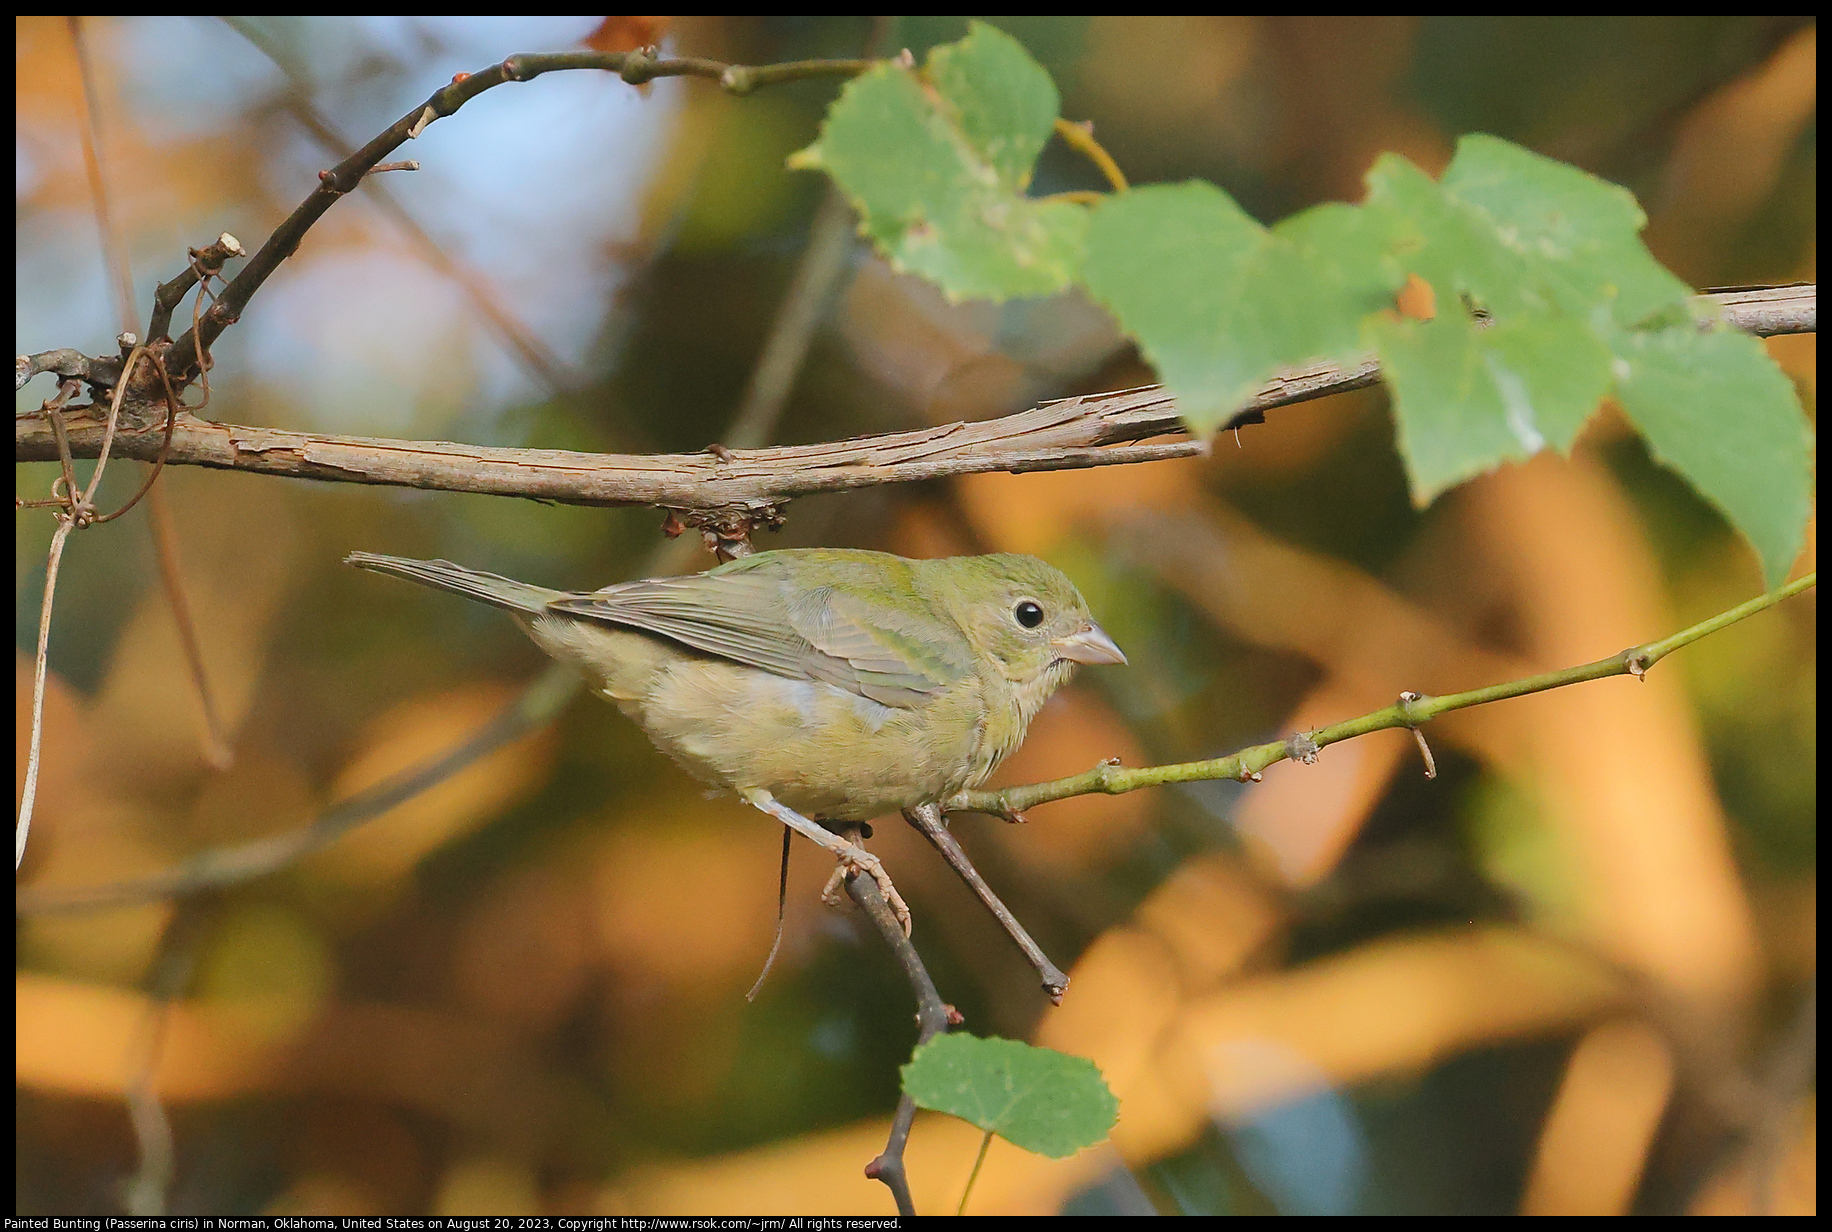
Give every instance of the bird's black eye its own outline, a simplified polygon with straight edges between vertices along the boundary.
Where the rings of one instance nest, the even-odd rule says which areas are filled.
[[[1044,614],[1042,607],[1033,600],[1026,599],[1020,601],[1014,608],[1014,616],[1020,625],[1028,629],[1035,629],[1043,622]]]

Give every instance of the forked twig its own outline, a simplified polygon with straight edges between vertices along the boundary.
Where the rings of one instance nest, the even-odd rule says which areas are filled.
[[[918,1046],[946,1031],[957,1018],[939,994],[920,957],[871,876],[857,873],[845,877],[846,891],[867,914],[899,962],[917,997]],[[883,1183],[891,1190],[901,1216],[915,1215],[903,1157],[915,1112],[915,1101],[907,1094],[901,1095],[884,1151],[867,1165],[864,1174]]]
[[[971,889],[1023,953],[1039,975],[1043,990],[1053,1003],[1060,1005],[1070,978],[1053,963],[983,879],[952,833],[940,808],[934,804],[927,804],[903,811],[904,818],[938,850],[956,874]]]

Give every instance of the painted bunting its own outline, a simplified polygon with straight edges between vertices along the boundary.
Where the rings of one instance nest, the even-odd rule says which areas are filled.
[[[876,879],[908,929],[908,914],[876,858],[811,819],[859,820],[941,801],[982,783],[1021,742],[1036,712],[1080,664],[1124,664],[1124,653],[1091,617],[1081,593],[1065,575],[1038,558],[1013,553],[921,561],[861,550],[795,549],[756,553],[696,575],[633,581],[582,594],[551,589],[439,562],[353,552],[346,562],[510,610],[544,651],[580,670],[594,690],[613,702],[690,774],[742,797]]]

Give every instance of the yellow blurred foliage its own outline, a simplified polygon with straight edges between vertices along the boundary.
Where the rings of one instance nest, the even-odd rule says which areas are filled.
[[[1188,1138],[1203,1110],[1226,1116],[1242,1116],[1306,1092],[1317,1073],[1332,1086],[1349,1086],[1380,1074],[1412,1072],[1470,1044],[1549,1032],[1597,1011],[1621,995],[1615,979],[1600,966],[1529,935],[1498,928],[1479,928],[1375,941],[1350,953],[1218,991],[1188,1005],[1167,1037],[1153,1080],[1182,1097]],[[1218,1047],[1234,1040],[1276,1040],[1306,1064],[1284,1072],[1232,1062]]]
[[[1585,1035],[1569,1059],[1561,1086],[1543,1127],[1522,1206],[1523,1215],[1615,1216],[1629,1214],[1646,1154],[1660,1125],[1674,1082],[1674,1063],[1665,1039],[1645,1023],[1618,1021],[1597,1026]]]
[[[333,992],[336,978],[335,961],[323,937],[294,911],[274,904],[252,903],[240,907],[215,924],[198,963],[194,1004],[225,1029],[256,1047],[294,1039],[314,1021]]]
[[[545,782],[555,750],[550,728],[529,734],[477,760],[449,778],[350,833],[313,856],[304,867],[316,880],[372,890],[400,881],[428,852],[492,819]],[[332,797],[346,798],[434,760],[461,744],[497,715],[516,692],[507,685],[473,684],[402,702],[367,725],[353,756],[338,775]]]
[[[59,818],[80,793],[84,782],[83,769],[92,753],[81,700],[58,673],[47,670],[42,707],[39,767],[36,786],[33,839],[27,853],[31,862],[23,868],[24,877],[32,876]],[[16,649],[16,802],[22,799],[28,763],[34,684],[34,659]]]
[[[1207,991],[1245,968],[1256,956],[1261,957],[1283,921],[1284,912],[1269,888],[1248,873],[1237,860],[1217,853],[1185,860],[1135,912],[1136,922],[1165,942],[1178,967],[1182,992],[1187,996]]]
[[[253,702],[276,633],[275,618],[299,579],[296,569],[299,541],[285,493],[246,477],[212,484],[208,476],[192,474],[161,479],[179,539],[179,573],[200,646],[205,647],[205,672],[225,738],[232,746]],[[108,755],[94,763],[98,779],[127,791],[144,792],[154,785],[176,789],[194,780],[205,767],[202,708],[168,598],[157,584],[144,589],[113,646],[107,671],[92,703],[89,719],[96,740],[107,743]],[[252,522],[263,526],[260,543],[249,543],[239,531]]]
[[[461,1157],[450,1166],[440,1180],[431,1213],[437,1216],[530,1216],[544,1214],[537,1178],[527,1163],[496,1157]]]
[[[188,814],[173,827],[192,846],[231,845],[306,828],[316,820],[324,804],[302,767],[280,750],[271,748],[245,748],[227,769],[204,776]]]
[[[638,985],[664,985],[671,995],[695,996],[733,984],[740,989],[753,977],[769,947],[775,912],[780,829],[730,798],[707,801],[689,796],[639,805],[623,827],[604,838],[590,855],[590,903],[595,935],[605,961]],[[817,852],[813,859],[824,878],[831,859]],[[807,863],[810,846],[798,842],[796,855]]]
[[[595,930],[588,878],[569,863],[551,862],[516,870],[483,888],[458,929],[453,959],[453,981],[458,997],[468,1009],[532,1032],[552,1027],[569,1008],[589,975]]]
[[[1116,466],[1016,475],[997,472],[963,476],[956,484],[963,509],[989,550],[1021,552],[1046,556],[1071,530],[1097,516],[1128,509],[1179,510],[1194,501],[1202,473],[1202,458],[1189,458],[1154,463],[1148,466]]]
[[[33,825],[33,889],[53,892],[62,887],[87,887],[163,871],[171,857],[154,839],[161,817],[140,802],[82,795],[59,811],[56,827]],[[169,901],[157,901],[100,912],[36,915],[20,921],[19,948],[22,961],[64,974],[130,985],[140,980],[174,909]]]
[[[1028,826],[1017,828],[1001,827],[991,831],[1011,857],[1041,872],[1092,872],[1139,840],[1149,819],[1153,801],[1142,792],[1119,796],[1087,795],[1056,802],[1036,812]],[[1143,765],[1145,757],[1137,739],[1107,703],[1090,690],[1071,687],[1047,702],[1033,722],[1024,744],[998,769],[991,786],[1036,782],[1082,773],[1103,760],[1117,757],[1124,765]]]
[[[270,1218],[299,1217],[334,1217],[357,1218],[381,1215],[386,1210],[371,1189],[360,1182],[344,1176],[320,1173],[308,1173],[298,1177],[262,1210],[261,1214]]]
[[[131,1069],[151,1022],[152,1002],[142,994],[65,978],[21,972],[16,978],[16,1080],[23,1087],[83,1096],[121,1097],[135,1076]],[[225,1098],[258,1088],[272,1072],[277,1050],[275,1040],[248,1037],[232,1014],[225,1017],[202,1005],[180,1003],[167,1010],[154,1086],[162,1099],[194,1100]]]

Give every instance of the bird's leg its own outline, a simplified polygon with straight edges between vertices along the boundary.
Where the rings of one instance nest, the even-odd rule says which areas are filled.
[[[836,867],[823,885],[819,897],[824,904],[837,910],[848,900],[844,889],[849,870],[844,863],[836,863]],[[861,845],[860,838],[871,836],[869,827],[862,828],[855,823],[840,823],[833,832],[855,845]],[[816,818],[817,824],[826,822],[830,819]]]
[[[782,804],[766,791],[754,788],[740,792],[747,802],[830,851],[838,859],[845,873],[862,872],[871,876],[895,913],[907,937],[912,929],[911,914],[877,857]]]
[[[903,815],[944,857],[956,873],[980,899],[1036,969],[1045,992],[1055,1004],[1060,1004],[1070,978],[1053,964],[1024,928],[981,877],[949,829],[938,805],[931,803],[903,810]]]
[[[841,908],[848,900],[845,883],[850,871],[846,864],[840,862],[824,884],[820,897],[825,904],[836,909]],[[871,838],[872,830],[868,824],[853,822],[841,822],[836,825],[835,833],[855,845],[860,845],[861,838]],[[816,821],[828,821],[823,818]]]

